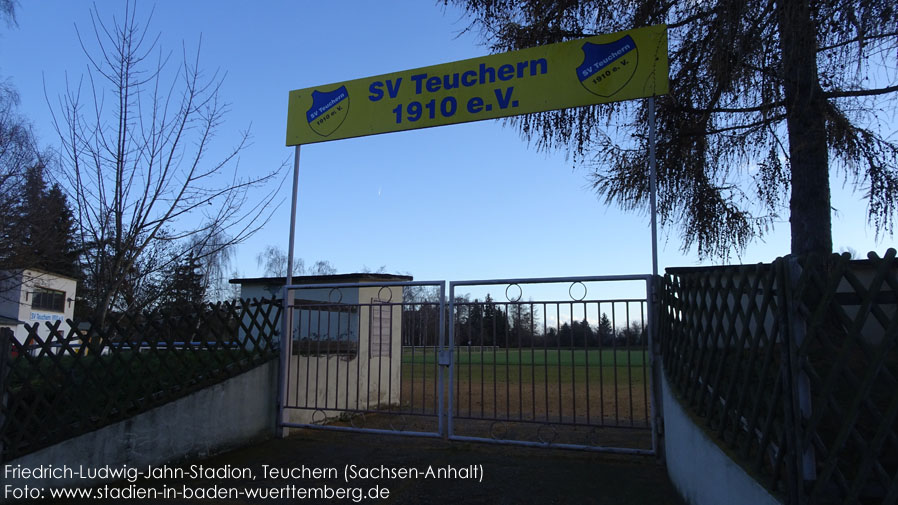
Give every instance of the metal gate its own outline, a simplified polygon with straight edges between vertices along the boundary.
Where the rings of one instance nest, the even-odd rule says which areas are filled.
[[[453,439],[650,454],[655,452],[654,403],[650,385],[652,381],[650,275],[490,280],[450,282],[447,300],[445,281],[298,285],[285,287],[284,299],[288,300],[283,329],[292,338],[282,339],[281,420],[282,427],[311,427],[440,437]]]

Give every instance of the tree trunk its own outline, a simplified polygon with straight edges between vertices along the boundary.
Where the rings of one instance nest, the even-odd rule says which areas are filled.
[[[792,242],[790,251],[794,254],[805,254],[816,252],[828,254],[832,252],[831,212],[828,155],[825,121],[825,102],[819,82],[816,58],[816,31],[807,0],[786,0],[778,4],[782,52],[782,69],[784,81],[791,174],[791,185],[790,218]]]

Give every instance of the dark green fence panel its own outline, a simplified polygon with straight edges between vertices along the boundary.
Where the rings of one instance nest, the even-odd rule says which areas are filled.
[[[898,499],[898,309],[898,262],[893,248],[883,258],[871,253],[868,260],[853,261],[846,255],[780,258],[770,264],[701,268],[668,269],[663,289],[660,327],[666,375],[682,400],[726,448],[769,489],[793,503],[895,503]]]
[[[103,325],[67,321],[71,330],[63,333],[59,320],[44,327],[26,325],[27,337],[21,343],[8,328],[0,333],[0,457],[6,461],[138,414],[244,372],[277,356],[277,338],[281,304],[271,300],[243,300],[243,301],[180,307],[164,312],[116,315]]]

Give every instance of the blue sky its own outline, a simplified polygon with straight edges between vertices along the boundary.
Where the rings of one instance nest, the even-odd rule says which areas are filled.
[[[297,255],[309,262],[326,258],[342,273],[385,267],[388,272],[409,272],[418,280],[447,280],[650,273],[651,267],[648,213],[628,213],[604,204],[588,188],[587,169],[574,167],[564,153],[539,153],[499,120],[474,123],[310,145],[302,148],[298,221]],[[249,126],[254,142],[241,156],[240,169],[246,173],[266,172],[292,160],[293,149],[284,146],[288,91],[296,89],[485,55],[489,52],[475,33],[463,33],[469,22],[458,10],[432,1],[385,2],[292,2],[178,1],[140,2],[137,10],[144,16],[154,9],[150,33],[162,32],[160,45],[179,54],[182,41],[191,52],[202,35],[201,67],[228,73],[220,94],[231,107],[217,139],[223,149]],[[90,34],[90,2],[43,0],[21,3],[18,12],[19,28],[0,28],[0,77],[10,79],[22,95],[21,113],[29,118],[43,145],[57,145],[44,90],[52,102],[85,72],[86,60],[77,41],[74,26]],[[876,242],[874,230],[866,225],[866,206],[861,194],[853,194],[836,172],[832,178],[834,215],[833,236],[835,249],[852,248],[863,257],[869,249],[882,253],[895,242],[890,236]],[[254,257],[269,243],[287,249],[290,181],[281,189],[281,206],[263,230],[239,247],[233,268],[245,277],[261,274]],[[740,259],[750,264],[789,253],[789,222],[783,221],[764,241],[752,244]],[[659,267],[702,265],[694,251],[682,252],[677,229],[659,231]],[[102,16],[121,15],[123,2],[104,0],[95,2]]]

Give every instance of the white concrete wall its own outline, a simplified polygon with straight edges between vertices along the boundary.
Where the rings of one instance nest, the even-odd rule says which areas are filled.
[[[339,355],[303,356],[293,356],[290,365],[290,379],[287,392],[287,405],[301,408],[287,409],[285,422],[301,424],[311,424],[338,417],[345,410],[376,410],[399,404],[400,396],[398,358],[394,362],[392,371],[388,357],[367,359],[367,353],[352,357]]]
[[[358,352],[354,355],[349,354],[293,355],[290,361],[290,375],[287,392],[287,405],[301,408],[286,410],[285,422],[301,424],[316,423],[339,416],[343,410],[376,410],[400,403],[402,309],[400,304],[387,309],[391,312],[391,338],[389,355],[373,356],[370,344],[371,332],[371,317],[369,305],[374,298],[384,302],[388,296],[386,289],[378,295],[379,287],[366,287],[358,289],[358,329]],[[393,287],[393,302],[401,303],[402,287]],[[321,344],[322,354],[327,349],[326,344]]]
[[[667,469],[672,482],[686,502],[691,505],[781,505],[779,501],[719,448],[700,426],[695,425],[669,386],[666,376],[663,372],[661,379],[664,410],[664,441]]]
[[[125,465],[145,470],[148,465],[154,466],[194,457],[203,457],[274,436],[275,431],[278,360],[272,360],[245,373],[134,417],[4,463],[4,465],[31,468],[45,465],[92,468],[120,468]],[[81,480],[29,480],[4,479],[4,485],[50,487],[72,485],[85,486],[92,483]]]

